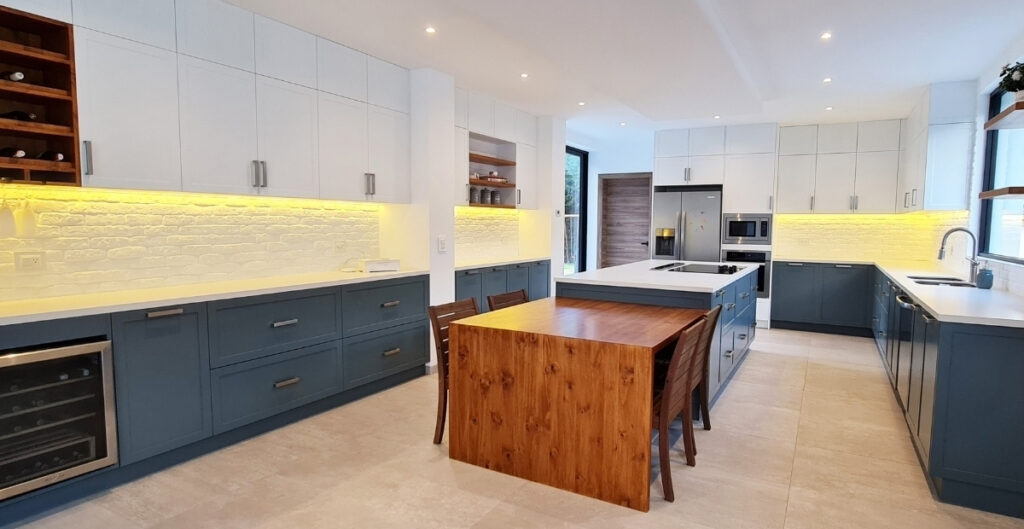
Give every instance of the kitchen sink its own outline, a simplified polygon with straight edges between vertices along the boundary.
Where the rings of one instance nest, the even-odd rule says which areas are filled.
[[[909,278],[918,282],[917,280],[935,281],[946,282],[965,282],[961,279],[956,277],[938,276],[908,276]]]
[[[951,280],[927,279],[915,279],[914,282],[921,285],[934,286],[972,287],[976,287],[974,284],[957,279]]]

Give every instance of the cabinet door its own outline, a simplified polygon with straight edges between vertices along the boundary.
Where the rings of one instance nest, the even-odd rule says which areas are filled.
[[[317,76],[316,36],[277,21],[256,14],[255,19],[255,72],[261,75],[311,88],[316,88]]]
[[[514,292],[522,289],[527,292],[527,298],[529,298],[530,282],[530,264],[518,264],[509,266],[507,270],[507,292]]]
[[[317,91],[301,86],[257,75],[257,102],[259,159],[266,163],[266,186],[259,192],[271,196],[316,198],[318,178],[317,134],[318,130]]]
[[[367,116],[367,104],[320,91],[318,100],[319,130],[318,136],[319,172],[319,194],[320,198],[350,200],[368,200],[366,174],[368,165]]]
[[[720,185],[724,183],[725,179],[725,157],[718,155],[709,155],[707,156],[692,156],[688,158],[688,163],[690,171],[689,178],[685,183],[688,185]]]
[[[516,204],[519,209],[537,209],[537,159],[536,148],[525,144],[517,144],[516,173]]]
[[[258,158],[256,113],[255,74],[179,54],[179,74],[182,188],[187,191],[233,194],[257,194],[253,161]]]
[[[369,171],[375,175],[375,191],[373,199],[377,201],[400,203],[407,203],[410,199],[410,126],[408,114],[377,107],[371,105],[368,109]]]
[[[876,152],[861,153],[857,155],[855,184],[856,208],[857,213],[896,213],[896,197],[898,185],[899,151],[882,151]]]
[[[855,192],[856,162],[857,154],[828,154],[826,155],[818,155],[815,176],[814,211],[820,213],[851,213],[853,204],[852,198]]]
[[[486,307],[486,298],[489,296],[508,292],[507,277],[507,269],[504,267],[493,267],[482,270],[482,299]]]
[[[544,298],[549,297],[550,293],[551,274],[550,267],[550,261],[540,261],[532,264],[530,268],[530,280],[529,295],[531,301]]]
[[[406,114],[410,112],[410,80],[408,70],[374,57],[367,57],[367,100],[370,104]]]
[[[468,98],[469,96],[466,90],[459,88],[455,88],[455,126],[464,129],[468,129]]]
[[[923,312],[919,310],[914,313],[913,336],[909,374],[909,388],[906,411],[909,424],[912,435],[917,436],[920,422],[921,406],[920,407],[923,377],[923,362],[925,354],[926,331],[927,323],[923,316]]]
[[[78,27],[75,33],[80,134],[82,140],[92,142],[92,159],[93,175],[83,174],[85,186],[156,190],[181,190],[177,61],[176,53]]]
[[[940,210],[960,210],[967,209],[967,191],[970,179],[974,142],[974,123],[954,123],[930,126],[927,141],[927,168],[923,190],[919,185],[911,188],[911,206],[917,209]]]
[[[73,0],[74,21],[75,25],[169,50],[175,50],[175,9],[174,0]],[[133,76],[142,74],[129,68],[123,68],[121,72],[130,72]]]
[[[857,145],[858,123],[845,123],[843,124],[824,124],[818,126],[817,141],[817,154],[853,153],[857,152]]]
[[[456,126],[454,135],[455,139],[454,160],[453,189],[456,205],[468,205],[470,188],[468,183],[469,169],[469,160],[468,162],[469,149],[468,145],[469,139],[469,130]]]
[[[676,129],[674,130],[663,130],[655,132],[655,157],[666,157],[689,156],[689,129]]]
[[[317,86],[318,90],[363,102],[367,101],[367,82],[368,60],[366,54],[352,49],[337,43],[317,37]]]
[[[882,121],[862,122],[858,124],[858,135],[857,152],[892,151],[898,151],[900,148],[901,120],[884,120]]]
[[[69,23],[72,23],[72,4],[71,0],[5,0],[3,5],[19,10]]]
[[[779,130],[779,155],[812,155],[817,153],[817,133],[818,129],[817,125],[800,126],[782,127]]]
[[[772,154],[755,154],[751,155],[730,155],[725,158],[725,177],[723,197],[723,213],[771,213],[774,206],[775,172],[776,155]]]
[[[822,292],[820,299],[822,323],[850,327],[865,328],[869,327],[868,316],[871,300],[871,268],[863,265],[831,264],[820,264]]]
[[[775,320],[802,323],[816,323],[820,321],[821,315],[821,278],[819,265],[812,263],[784,262],[778,262],[773,266],[772,310],[771,319]]]
[[[736,125],[726,127],[726,154],[759,154],[768,153],[775,154],[777,149],[777,125],[772,123],[764,124]]]
[[[456,272],[455,291],[455,300],[462,300],[471,298],[475,300],[479,311],[486,311],[486,301],[482,295],[482,281],[483,275],[481,270],[468,270],[464,271]]]
[[[703,128],[690,129],[689,134],[689,156],[716,155],[722,155],[725,151],[725,127],[707,127]]]
[[[205,304],[197,304],[156,310],[119,313],[112,316],[113,345],[116,376],[118,438],[121,463],[128,464],[202,439],[212,434],[209,354]]]
[[[687,184],[686,178],[689,165],[689,158],[684,156],[680,157],[654,158],[653,185],[658,186],[683,185]]]
[[[537,120],[536,116],[520,110],[516,110],[515,117],[515,122],[517,134],[515,140],[516,142],[532,146],[537,146]]]
[[[251,72],[255,72],[254,14],[250,12],[219,0],[176,0],[177,26],[177,45],[179,53],[188,55]]]
[[[505,141],[514,141],[517,134],[515,123],[515,116],[514,109],[502,103],[494,102],[494,136]]]
[[[925,333],[921,375],[920,419],[918,426],[918,436],[926,457],[930,454],[936,387],[936,383],[939,349],[940,323],[925,312],[920,312],[925,322]]]
[[[779,156],[778,161],[777,191],[776,200],[776,213],[812,213],[812,199],[815,189],[816,155],[811,155],[791,155]]]
[[[487,96],[476,93],[469,93],[468,98],[468,127],[470,131],[488,136],[494,136],[494,101]]]

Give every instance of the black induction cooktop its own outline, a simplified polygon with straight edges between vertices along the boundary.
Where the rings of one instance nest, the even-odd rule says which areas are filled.
[[[688,264],[677,262],[662,265],[652,268],[652,270],[659,271],[697,273],[730,275],[738,272],[739,268],[734,265],[703,264],[693,263]]]

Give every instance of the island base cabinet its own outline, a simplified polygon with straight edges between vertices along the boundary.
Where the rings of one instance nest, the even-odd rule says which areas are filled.
[[[455,275],[455,299],[459,300],[471,298],[476,299],[479,312],[488,312],[487,296],[520,290],[526,290],[528,299],[532,301],[549,297],[550,293],[550,261],[538,261],[536,262],[457,271]]]
[[[417,366],[421,366],[429,362],[429,346],[430,332],[426,322],[420,322],[369,333],[346,339],[343,343],[342,367],[343,379],[343,388],[347,390]]]
[[[205,438],[212,434],[209,358],[205,304],[114,314],[112,318],[113,350],[117,412],[119,455],[122,464],[129,464]]]

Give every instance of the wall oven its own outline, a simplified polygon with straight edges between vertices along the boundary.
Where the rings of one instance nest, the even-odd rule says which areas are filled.
[[[748,244],[767,245],[771,244],[772,218],[771,214],[723,214],[722,244]]]
[[[117,460],[117,442],[111,347],[109,340],[92,343],[56,346],[48,349],[0,351],[0,500],[8,498],[114,464]]]
[[[752,263],[760,265],[757,272],[758,278],[758,283],[757,298],[770,298],[771,270],[772,266],[771,257],[771,252],[764,251],[727,250],[723,252],[723,261],[731,263]]]

